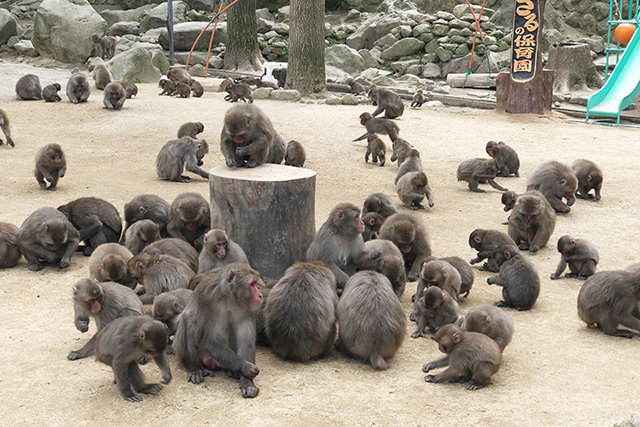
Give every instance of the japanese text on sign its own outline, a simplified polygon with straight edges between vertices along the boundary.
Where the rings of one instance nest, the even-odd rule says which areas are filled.
[[[514,80],[521,81],[526,81],[532,78],[535,72],[536,68],[537,51],[539,43],[539,15],[538,0],[515,0],[515,8],[512,41],[511,75]]]

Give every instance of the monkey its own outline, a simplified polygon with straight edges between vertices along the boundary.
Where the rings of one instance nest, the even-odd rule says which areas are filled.
[[[489,141],[486,145],[486,151],[488,155],[496,160],[497,164],[497,172],[496,176],[507,177],[513,175],[519,178],[519,173],[520,161],[517,152],[511,147],[501,142]]]
[[[287,166],[303,167],[306,159],[306,155],[303,145],[297,141],[293,140],[288,142],[286,149],[285,157],[284,161]]]
[[[557,248],[561,255],[561,259],[555,272],[551,274],[550,278],[554,280],[558,279],[565,270],[568,264],[570,271],[564,275],[568,278],[576,278],[580,280],[585,280],[594,274],[599,260],[599,255],[597,250],[593,244],[583,239],[575,239],[567,234],[558,239]]]
[[[408,281],[416,281],[420,275],[422,264],[425,258],[431,256],[431,249],[426,232],[422,226],[413,216],[403,213],[396,213],[385,220],[381,228],[379,235],[379,239],[391,240],[401,251],[405,262],[405,270]]]
[[[274,131],[274,135],[273,144],[270,149],[267,158],[266,163],[281,164],[285,157],[286,153],[286,146],[284,141],[278,133]]]
[[[423,167],[421,162],[419,150],[411,149],[401,164],[400,162],[394,183],[397,185],[399,180],[408,173],[413,172],[423,172]]]
[[[66,160],[64,154],[60,145],[56,143],[52,143],[40,148],[36,156],[36,167],[34,173],[39,186],[50,191],[56,191],[59,178],[64,177],[66,170]],[[45,179],[50,182],[50,186],[47,189]]]
[[[77,104],[81,102],[85,102],[88,100],[91,91],[88,79],[86,76],[80,73],[76,73],[71,76],[67,82],[66,91],[67,96],[72,103]]]
[[[419,89],[415,92],[411,105],[412,108],[418,108],[422,106],[425,101],[423,91]]]
[[[203,123],[199,122],[188,122],[183,124],[182,124],[178,130],[177,137],[178,139],[184,136],[188,136],[194,139],[196,139],[197,134],[204,132],[204,127]]]
[[[537,190],[545,196],[553,208],[556,212],[569,213],[575,200],[575,194],[577,186],[577,179],[575,174],[568,166],[556,161],[543,163],[535,167],[530,173],[527,180],[527,191],[532,190]],[[567,200],[566,204],[562,201],[563,197]]]
[[[410,210],[426,209],[421,203],[426,196],[429,207],[434,207],[433,195],[428,183],[428,178],[424,172],[408,172],[398,181],[396,187],[398,195],[402,201]]]
[[[391,90],[372,85],[369,89],[368,95],[376,109],[372,115],[376,116],[384,111],[386,119],[393,119],[402,116],[404,110],[404,106],[400,97],[400,96]],[[393,141],[396,138],[392,138]]]
[[[117,283],[106,281],[101,283],[97,280],[84,278],[75,283],[72,289],[76,329],[83,333],[87,332],[89,328],[90,317],[94,318],[98,333],[111,322],[120,317],[143,315],[143,305],[132,290]],[[70,352],[66,357],[70,360],[76,360],[91,356],[94,352],[97,333],[85,345],[78,350]]]
[[[12,224],[4,222],[0,222],[0,269],[13,267],[17,265],[22,256],[19,249],[18,239],[19,229],[18,227]]]
[[[164,292],[171,291],[177,289],[186,289],[190,280],[195,274],[191,268],[183,262],[176,258],[169,255],[152,255],[143,252],[131,258],[127,264],[127,268],[131,276],[136,278],[140,284],[144,287],[144,291],[140,290],[137,293],[140,299],[143,304],[152,304],[155,297]]]
[[[484,334],[488,336],[496,342],[502,352],[511,341],[514,329],[513,321],[509,315],[502,310],[490,304],[480,304],[470,310],[464,318],[462,329],[472,332],[476,332]]]
[[[478,188],[479,181],[486,181],[494,188],[500,191],[508,191],[508,189],[502,187],[494,181],[497,170],[497,163],[495,159],[489,159],[475,158],[462,162],[457,169],[457,177],[458,181],[464,181],[468,182],[469,189],[474,192],[483,193],[487,191]]]
[[[246,103],[248,98],[248,103],[253,103],[253,99],[251,90],[249,86],[242,83],[232,84],[227,85],[226,91],[230,94],[228,95],[230,102],[234,103],[240,100]]]
[[[70,260],[80,241],[80,234],[61,212],[51,207],[44,207],[35,211],[25,219],[18,232],[18,241],[20,252],[27,259],[29,271],[38,271],[42,269],[42,260],[61,269],[67,268],[70,264]]]
[[[191,75],[183,68],[178,67],[174,67],[169,69],[166,73],[166,77],[171,80],[175,83],[181,83],[189,85],[192,79]]]
[[[12,146],[10,147],[15,147],[14,141],[12,140],[10,130],[10,122],[8,116],[4,110],[0,109],[0,128],[5,136],[7,145]],[[3,145],[3,141],[4,140],[0,139],[0,145]]]
[[[520,250],[528,250],[532,253],[536,253],[540,248],[545,246],[554,230],[556,222],[556,215],[554,210],[544,196],[539,192],[535,190],[531,190],[518,197],[515,203],[513,211],[508,220],[508,234],[518,246]]]
[[[167,229],[169,236],[183,240],[194,246],[197,251],[202,250],[202,243],[196,241],[210,229],[210,209],[209,204],[205,198],[197,193],[189,192],[178,195],[172,203],[170,208]]]
[[[120,110],[124,103],[127,98],[126,91],[119,82],[110,82],[104,89],[103,102],[105,110],[106,109]]]
[[[256,82],[256,86],[259,88],[270,88],[274,90],[280,89],[279,88],[279,86],[275,83],[269,81],[263,80],[259,80]]]
[[[424,364],[422,370],[427,374],[430,370],[449,366],[446,370],[436,375],[425,375],[425,381],[434,383],[453,382],[468,382],[466,390],[478,390],[488,385],[491,377],[499,370],[502,360],[502,352],[494,340],[481,333],[465,331],[456,325],[450,324],[444,326],[437,331],[434,338],[437,342],[439,350],[447,355],[443,358]]]
[[[166,95],[171,96],[174,92],[176,88],[176,84],[171,80],[163,78],[159,80],[158,87],[162,88],[163,89],[161,93],[158,95]]]
[[[151,220],[146,219],[135,222],[132,226],[127,229],[125,240],[125,247],[130,250],[133,255],[139,254],[143,249],[161,238],[158,225]]]
[[[462,279],[459,272],[453,265],[446,261],[436,259],[423,263],[418,284],[416,293],[412,301],[423,295],[424,289],[435,286],[446,292],[457,302],[460,292]]]
[[[105,36],[93,35],[92,40],[94,44],[94,52],[96,56],[102,59],[112,59],[115,53],[116,42],[116,38],[111,36]]]
[[[114,374],[114,381],[118,386],[124,399],[133,402],[141,401],[142,397],[132,392],[131,385],[138,393],[155,394],[163,389],[162,384],[155,383],[146,383],[143,372],[139,368],[138,361],[146,356],[152,357],[162,373],[162,383],[166,384],[170,382],[172,378],[168,361],[164,351],[167,345],[168,339],[167,329],[164,324],[148,316],[132,316],[117,319],[98,332],[95,345],[96,360],[112,367]]]
[[[472,265],[479,263],[485,259],[488,261],[478,268],[480,271],[499,272],[499,266],[494,255],[495,250],[499,247],[506,245],[516,246],[515,242],[507,234],[494,230],[475,229],[469,236],[469,246],[478,252],[476,258],[472,259],[468,262]]]
[[[110,72],[104,65],[100,64],[95,67],[92,72],[92,76],[94,80],[96,89],[103,90],[107,87],[108,84],[114,81],[112,74]]]
[[[461,278],[461,282],[459,296],[461,295],[465,298],[467,298],[473,285],[474,279],[473,271],[467,262],[457,256],[438,258],[432,256],[425,259],[423,263],[427,263],[434,260],[438,260],[447,262],[453,266],[459,273]]]
[[[390,161],[397,161],[398,168],[406,159],[414,148],[411,144],[400,138],[393,140],[392,147],[393,152]]]
[[[355,81],[353,78],[350,77],[345,80],[345,84],[350,86],[350,92],[355,95],[359,95],[366,92],[365,87],[361,84]]]
[[[272,70],[272,75],[276,80],[277,78],[277,83],[278,87],[283,88],[285,87],[287,75],[287,68],[277,68]]]
[[[125,247],[116,243],[104,243],[95,249],[89,259],[89,269],[90,277],[100,282],[115,282],[125,286],[133,290],[137,285],[137,280],[129,274],[127,266],[129,261],[134,255]]]
[[[360,124],[366,127],[366,133],[359,137],[353,140],[353,142],[362,140],[368,138],[369,135],[377,133],[381,134],[388,135],[392,142],[398,138],[399,126],[391,120],[387,119],[382,119],[376,118],[369,113],[365,112],[360,115]]]
[[[326,265],[320,261],[297,262],[285,271],[284,275],[269,292],[269,298],[264,309],[267,335],[275,354],[282,359],[306,362],[327,353],[333,348],[336,336],[336,310],[338,299],[334,274]]]
[[[368,144],[367,149],[365,155],[365,162],[369,162],[369,155],[373,156],[372,157],[372,162],[377,163],[380,157],[380,167],[384,166],[385,162],[386,147],[384,143],[377,135],[373,134],[369,134],[367,138]]]
[[[171,337],[175,335],[179,315],[182,313],[194,291],[187,289],[177,289],[172,291],[163,293],[154,298],[152,309],[152,315],[155,319],[160,321],[165,324],[168,330],[168,336]],[[166,350],[166,354],[174,354],[173,348]]]
[[[47,102],[58,102],[62,100],[58,93],[61,89],[61,85],[59,83],[56,83],[45,86],[43,89],[42,92],[43,99]]]
[[[249,264],[247,257],[242,248],[236,243],[227,237],[225,231],[218,229],[214,229],[207,232],[204,237],[204,246],[199,258],[198,274],[202,274],[210,270],[234,263],[244,263]]]
[[[576,176],[578,182],[576,196],[581,199],[588,199],[592,198],[597,201],[601,199],[600,193],[603,180],[603,175],[601,170],[594,162],[584,159],[578,159],[571,164],[571,169]],[[588,194],[592,188],[594,189],[595,195]]]
[[[257,287],[258,291],[263,295],[262,303],[259,308],[254,311],[254,316],[256,327],[256,344],[265,347],[271,347],[271,343],[267,335],[266,328],[266,320],[264,310],[268,301],[268,296],[272,288],[278,283],[278,279],[272,279],[263,286],[259,285]]]
[[[226,90],[229,84],[233,84],[234,82],[234,80],[230,78],[225,76],[220,84],[219,89],[218,87],[218,92],[225,92],[228,90]],[[225,100],[229,100],[226,98],[225,96]]]
[[[404,292],[406,284],[406,276],[403,255],[395,244],[387,240],[378,239],[365,242],[363,246],[364,257],[357,270],[373,270],[382,274],[388,278],[397,297],[400,299]]]
[[[165,180],[186,183],[190,182],[191,178],[181,174],[186,170],[209,180],[209,173],[198,166],[203,164],[202,159],[209,151],[209,146],[205,140],[192,138],[188,136],[183,137],[167,142],[161,149],[156,159],[156,171],[159,178]]]
[[[523,257],[511,245],[507,245],[496,248],[495,255],[497,262],[500,267],[500,273],[487,279],[487,284],[494,284],[502,287],[503,300],[495,302],[494,305],[498,307],[505,307],[514,308],[519,311],[530,310],[535,303],[540,293],[540,281],[538,273],[532,263]]]
[[[381,193],[373,193],[368,196],[364,202],[363,211],[362,209],[363,216],[370,212],[375,212],[381,215],[385,219],[398,212],[397,211],[397,207],[394,201],[390,197],[385,194]]]
[[[223,129],[221,135],[221,149],[228,167],[245,167],[252,168],[266,162],[271,148],[274,142],[275,131],[269,118],[259,108],[252,104],[237,104],[230,108],[225,115]]]
[[[186,241],[176,238],[164,238],[159,240],[158,240],[146,247],[142,252],[143,253],[151,255],[170,255],[184,262],[196,274],[198,270],[198,251]]]
[[[195,97],[202,97],[202,96],[204,92],[204,88],[201,83],[196,80],[192,78],[191,77],[190,82],[190,83],[192,94]]]
[[[16,94],[19,99],[28,100],[42,100],[42,90],[39,78],[37,75],[31,74],[27,74],[19,78],[16,83],[15,90]]]
[[[427,326],[433,334],[441,327],[447,324],[460,324],[463,317],[458,315],[459,305],[449,293],[437,287],[432,287],[424,288],[422,293],[418,295],[415,301],[413,314],[417,320],[417,330],[410,335],[413,338],[425,337],[425,329]]]
[[[385,219],[379,214],[375,212],[369,212],[361,217],[364,224],[364,230],[362,233],[362,235],[364,242],[378,238],[378,233]]]
[[[352,355],[369,361],[374,370],[384,370],[390,367],[388,359],[392,357],[402,344],[406,334],[406,323],[404,311],[399,300],[393,291],[389,280],[382,274],[372,271],[361,271],[350,278],[338,303],[336,313],[339,325],[339,343],[338,348],[348,355]]]
[[[307,251],[306,256],[307,260],[318,260],[324,262],[335,275],[337,287],[342,290],[349,277],[355,273],[356,266],[363,251],[363,239],[361,234],[364,230],[364,224],[360,217],[360,211],[355,205],[348,203],[340,203],[332,209],[328,218],[318,231]]]
[[[167,236],[166,226],[168,221],[168,214],[170,206],[165,200],[155,195],[149,194],[142,194],[134,197],[130,202],[126,203],[124,207],[125,227],[122,234],[121,244],[126,244],[126,232],[131,225],[137,221],[145,219],[149,219],[158,225],[161,237]]]
[[[171,96],[176,95],[182,98],[189,98],[191,94],[191,87],[186,83],[178,82],[174,82],[175,88]]]
[[[632,268],[625,270],[599,272],[587,278],[579,292],[577,300],[578,314],[581,320],[585,322],[588,327],[598,327],[607,335],[626,338],[632,338],[635,333],[626,329],[618,329],[618,325],[640,332],[640,314],[638,314],[638,305],[640,301],[640,269]]]
[[[129,99],[133,97],[133,96],[137,96],[138,92],[138,88],[136,84],[132,82],[119,82],[125,90],[126,92],[126,98]]]
[[[501,201],[504,206],[504,211],[507,212],[514,208],[516,200],[517,200],[518,196],[518,194],[513,191],[507,191],[502,193],[501,197]]]
[[[120,239],[122,228],[122,220],[116,208],[111,204],[105,200],[93,197],[83,197],[70,202],[65,205],[59,206],[58,210],[63,213],[74,227],[79,230],[80,236],[80,240],[86,244],[83,250],[84,256],[90,256],[95,248],[104,243],[113,242],[117,243]]]
[[[256,329],[253,312],[259,308],[262,302],[262,296],[257,289],[265,285],[258,273],[246,264],[236,263],[206,273],[202,282],[198,285],[179,319],[173,347],[180,363],[187,371],[187,379],[194,384],[200,384],[206,375],[212,375],[212,370],[217,368],[226,369],[230,375],[240,378],[240,387],[243,397],[252,398],[258,396],[259,390],[252,380],[261,372],[255,364],[255,351]]]

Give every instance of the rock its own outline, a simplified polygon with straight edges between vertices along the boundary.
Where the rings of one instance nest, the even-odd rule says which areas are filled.
[[[443,10],[439,10],[435,15],[437,19],[442,19],[448,21],[450,21],[456,18],[456,17],[454,14],[447,12]]]
[[[513,23],[515,1],[503,1],[493,15],[490,20],[491,23],[504,27],[511,28]],[[562,27],[563,24],[561,16],[555,8],[552,2],[547,2],[545,5],[544,18],[544,28],[549,29],[553,28],[563,32]],[[569,17],[564,18],[566,22],[569,23]]]
[[[380,75],[373,80],[373,84],[375,84],[379,86],[385,86],[392,87],[397,85],[397,81],[392,77],[389,75]]]
[[[366,12],[375,12],[381,4],[381,0],[344,0],[345,7],[348,7],[352,9],[356,9],[357,11]]]
[[[275,23],[274,21],[270,21],[263,18],[258,18],[257,21],[257,29],[258,33],[265,33],[271,30]]]
[[[280,22],[285,22],[289,21],[290,15],[290,6],[283,6],[278,9],[277,21]]]
[[[337,45],[330,46],[325,49],[325,64],[333,66],[342,70],[349,74],[359,74],[365,67],[364,60],[360,54],[355,50],[344,44],[335,44]]]
[[[118,22],[135,21],[139,22],[142,16],[142,12],[138,19],[134,19],[134,15],[137,10],[118,10],[106,9],[99,13],[107,22],[109,27],[113,25]],[[145,11],[152,9],[155,5],[148,5]]]
[[[396,42],[398,41],[398,37],[392,34],[387,34],[374,42],[374,46],[379,47],[383,49],[386,49]]]
[[[21,39],[17,36],[11,36],[6,43],[9,48],[13,48]]]
[[[197,65],[195,64],[205,65],[207,60],[207,52],[197,51],[192,51],[189,61],[190,66]],[[188,51],[175,51],[174,55],[176,62],[186,64],[189,53]]]
[[[368,19],[351,35],[347,38],[346,43],[349,46],[357,50],[364,48],[371,49],[373,46],[375,41],[388,34],[389,34],[392,29],[402,24],[401,18],[395,14],[391,15],[383,14],[376,14]]]
[[[196,65],[190,67],[188,71],[192,76],[197,77],[206,77],[206,70],[204,66],[200,64],[194,64]]]
[[[290,26],[285,23],[277,23],[272,26],[272,30],[279,34],[284,35],[288,35],[289,33],[289,27]]]
[[[222,69],[224,67],[224,63],[223,59],[217,56],[215,56],[210,58],[209,63],[210,68],[218,69]]]
[[[376,69],[378,68],[368,68],[361,73],[356,79],[359,83],[367,85],[371,85],[374,81],[376,79],[381,76],[387,76],[391,74],[391,71]]]
[[[412,31],[413,37],[419,38],[421,35],[427,33],[431,33],[431,25],[427,23],[422,23],[415,26]]]
[[[441,85],[443,86],[437,85],[432,90],[432,92],[437,93],[445,94],[449,94],[451,91],[451,87],[447,85]]]
[[[93,48],[91,37],[95,34],[103,34],[107,26],[107,22],[100,16],[86,0],[44,0],[38,8],[34,18],[34,35],[32,39],[33,45],[41,55],[51,57],[62,62],[85,62],[90,55]]]
[[[390,13],[395,13],[412,10],[416,10],[417,6],[413,2],[406,0],[382,0],[382,2],[378,8],[377,7],[377,12]]]
[[[471,54],[467,54],[466,56],[458,58],[452,59],[444,64],[442,68],[442,77],[445,78],[450,73],[466,73],[468,70],[469,61]],[[476,71],[480,65],[482,58],[478,54],[474,53],[473,61],[472,66],[472,72],[476,72]]]
[[[165,2],[145,12],[145,13],[140,22],[140,31],[144,33],[150,29],[155,28],[163,28],[167,26],[168,7],[168,3]],[[174,25],[182,23],[186,21],[186,10],[187,8],[185,3],[181,1],[172,1],[173,11],[173,21]]]
[[[404,74],[409,67],[420,63],[420,59],[411,59],[413,60],[398,61],[390,63],[390,67],[393,72],[400,74]]]
[[[640,412],[634,412],[636,413],[632,413],[630,417],[621,423],[616,424],[614,427],[640,427]]]
[[[194,42],[201,31],[208,24],[204,22],[190,22],[174,25],[174,50],[190,51]],[[214,37],[213,44],[218,44],[222,43],[226,44],[227,38],[226,22],[219,22]],[[200,38],[194,49],[201,50],[207,50],[213,27],[211,24]],[[167,28],[162,28],[158,40],[165,50],[169,50],[169,38]]]
[[[17,35],[17,22],[8,10],[4,9],[0,9],[0,45],[6,44],[10,37]]]
[[[395,60],[405,56],[413,55],[415,53],[419,52],[425,45],[424,41],[411,37],[399,40],[381,53],[381,59],[386,60]]]
[[[397,28],[402,37],[407,37],[411,36],[413,31],[411,26],[407,25],[402,25],[398,27]]]
[[[269,98],[271,93],[271,92],[275,90],[272,88],[265,87],[261,88],[258,88],[252,91],[252,96],[254,100],[260,100],[267,99]]]
[[[107,31],[107,35],[112,36],[122,36],[128,34],[139,35],[140,31],[140,24],[135,21],[126,21],[122,22],[118,22],[112,25]]]
[[[155,49],[150,52],[152,56],[152,63],[162,74],[166,74],[170,67],[169,61],[162,50]]]
[[[467,55],[469,53],[469,49],[466,44],[461,44],[461,45],[457,47],[453,55],[455,57],[459,57]]]
[[[362,14],[361,13],[359,10],[355,9],[350,9],[352,10],[349,10],[345,18],[345,21],[355,21],[361,19]]]
[[[343,70],[331,65],[325,65],[325,77],[329,82],[329,80],[338,81],[343,81],[352,76]]]
[[[341,101],[343,105],[359,105],[359,101],[357,96],[352,94],[347,94],[342,97]]]
[[[453,52],[452,52],[441,47],[438,47],[435,52],[438,56],[441,62],[446,62],[450,60],[453,56]]]
[[[291,90],[279,89],[281,90],[276,90],[272,92],[270,98],[274,100],[294,101],[300,101],[301,97],[300,93],[296,90]]]
[[[22,40],[13,46],[16,51],[20,54],[25,56],[34,57],[38,56],[38,52],[37,51],[34,47],[31,41],[32,40]]]
[[[363,59],[364,61],[364,68],[374,68],[379,66],[382,62],[379,58],[379,55],[378,57],[374,56],[370,50],[366,49],[362,49],[358,51],[358,52]]]
[[[275,19],[274,15],[270,12],[268,8],[261,8],[256,10],[256,19],[261,19],[259,18],[269,21],[275,21]]]
[[[433,101],[429,101],[424,103],[423,105],[427,107],[436,109],[445,107],[443,103],[440,101],[435,100]]]
[[[330,95],[326,97],[325,103],[328,105],[341,105],[342,103],[342,99],[339,97],[335,95]]]
[[[434,24],[432,27],[432,33],[436,36],[443,36],[447,34],[450,28],[446,25],[440,24]]]
[[[122,53],[117,55],[105,64],[114,77],[114,80],[126,82],[145,83],[157,82],[160,78],[162,74],[153,64],[151,52],[141,47],[137,47],[128,50]]]
[[[606,45],[605,41],[602,36],[595,35],[591,35],[593,36],[583,38],[578,41],[580,43],[585,43],[589,45],[590,49],[594,52],[599,53],[603,53],[605,49]],[[561,39],[557,44],[561,43],[562,41]]]
[[[453,7],[453,14],[456,18],[460,19],[465,14],[469,13],[469,7],[465,4],[458,4]],[[494,10],[485,7],[484,9],[479,5],[472,5],[472,8],[477,17],[482,9],[483,16],[491,17],[495,13]]]
[[[423,69],[422,76],[426,78],[440,78],[441,76],[441,71],[439,66],[433,63],[428,63],[424,65]]]
[[[423,66],[419,64],[416,64],[408,66],[405,73],[407,74],[416,75],[420,75],[423,71]]]
[[[433,41],[428,42],[425,46],[425,52],[429,54],[431,54],[436,53],[436,52],[439,47],[439,40],[435,39],[431,40]]]
[[[564,39],[564,35],[555,29],[543,29],[543,35],[541,43],[543,52],[548,52],[550,46],[556,45],[560,45]],[[602,44],[604,51],[604,41]]]

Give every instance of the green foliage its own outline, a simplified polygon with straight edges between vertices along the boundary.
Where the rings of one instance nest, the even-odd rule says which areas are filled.
[[[327,40],[329,41],[329,45],[332,46],[337,44],[341,44],[342,42],[342,41],[338,39],[333,37],[329,37]]]
[[[281,56],[286,56],[288,53],[288,46],[284,46],[286,47],[282,48]]]
[[[276,34],[273,38],[274,41],[278,42],[282,40],[282,35],[280,34]]]

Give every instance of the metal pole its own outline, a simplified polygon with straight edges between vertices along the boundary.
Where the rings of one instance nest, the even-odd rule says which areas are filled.
[[[169,61],[170,65],[175,65],[174,52],[174,45],[173,22],[173,9],[172,0],[168,0],[168,5],[167,28],[168,30],[169,38],[170,44],[169,42],[170,56]]]

